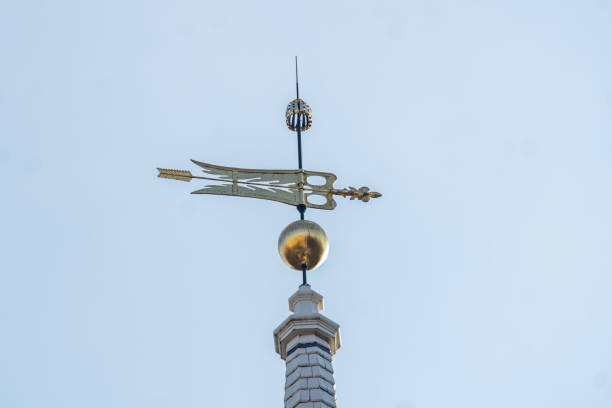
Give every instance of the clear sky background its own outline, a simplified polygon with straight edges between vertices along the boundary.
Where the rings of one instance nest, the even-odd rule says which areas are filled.
[[[338,174],[338,187],[367,185],[385,196],[368,204],[340,199],[335,212],[308,211],[307,216],[325,228],[332,244],[328,262],[309,275],[313,288],[326,296],[326,315],[341,324],[343,345],[335,357],[338,400],[341,407],[440,408],[612,407],[612,153],[612,5],[607,1],[394,1],[233,2],[229,1],[21,1],[0,3],[0,169],[2,173],[0,256],[0,407],[76,407],[281,407],[285,365],[274,352],[272,331],[288,314],[287,299],[297,288],[301,276],[284,266],[276,251],[278,233],[299,215],[293,207],[254,199],[190,195],[200,184],[156,179],[156,166],[199,170],[188,159],[250,168],[296,168],[296,137],[284,126],[284,107],[295,97],[293,55],[300,55],[302,97],[313,107],[314,125],[304,136],[304,168]]]

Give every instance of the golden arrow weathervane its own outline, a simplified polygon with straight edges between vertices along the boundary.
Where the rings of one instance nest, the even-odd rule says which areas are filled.
[[[332,210],[336,207],[336,203],[332,196],[336,195],[356,199],[366,202],[371,198],[381,197],[380,193],[370,191],[368,187],[341,189],[334,189],[333,185],[337,178],[334,174],[300,169],[294,170],[268,170],[235,168],[215,165],[192,160],[192,162],[201,167],[207,176],[193,176],[190,171],[158,168],[159,172],[158,177],[187,181],[194,179],[200,179],[217,182],[214,184],[207,185],[203,188],[192,192],[192,194],[207,194],[249,197],[276,201],[297,206],[301,204],[308,208]],[[311,176],[324,179],[324,184],[313,184],[310,180]],[[321,197],[319,202],[325,203],[317,204],[315,196]]]
[[[158,177],[190,182],[193,178],[213,182],[191,193],[248,197],[275,201],[296,206],[300,214],[300,220],[290,224],[283,230],[279,239],[279,253],[286,264],[294,269],[303,271],[303,284],[306,285],[306,271],[316,268],[327,258],[329,243],[324,230],[316,223],[304,219],[306,208],[332,210],[337,206],[333,196],[342,196],[367,202],[372,198],[380,197],[381,193],[369,191],[369,187],[336,189],[333,186],[337,178],[334,174],[303,170],[302,163],[301,133],[311,127],[312,121],[311,108],[299,96],[299,88],[297,78],[297,56],[296,59],[296,90],[297,98],[290,102],[286,111],[286,123],[289,129],[297,133],[298,161],[298,170],[275,170],[247,169],[221,166],[191,160],[204,170],[205,176],[192,175],[191,171],[158,168],[159,172]]]

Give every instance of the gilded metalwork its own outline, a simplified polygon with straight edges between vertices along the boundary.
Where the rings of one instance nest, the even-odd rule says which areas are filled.
[[[294,269],[302,271],[302,284],[307,286],[307,271],[317,268],[327,258],[329,250],[329,242],[323,229],[314,222],[305,220],[306,208],[333,210],[337,204],[333,196],[340,196],[365,202],[383,195],[372,191],[368,187],[335,189],[336,175],[324,172],[308,171],[303,169],[302,142],[302,132],[308,130],[312,124],[312,112],[310,106],[300,99],[297,60],[296,56],[296,98],[288,104],[285,115],[286,123],[289,129],[296,132],[297,140],[297,170],[276,170],[248,169],[222,166],[191,160],[203,170],[204,175],[194,175],[188,170],[166,169],[158,168],[158,177],[190,182],[193,178],[209,181],[203,187],[191,193],[195,194],[223,195],[255,198],[275,201],[295,206],[299,213],[300,220],[289,225],[284,229],[279,238],[278,247],[281,257],[285,263]]]
[[[363,186],[358,189],[353,187],[349,187],[349,189],[337,190],[332,190],[332,194],[339,195],[345,197],[350,197],[350,201],[351,200],[357,199],[364,202],[368,202],[372,198],[377,198],[382,196],[382,194],[377,192],[370,192],[370,188]]]
[[[158,177],[186,181],[194,179],[201,179],[215,182],[191,193],[194,194],[206,194],[248,197],[270,200],[296,206],[303,205],[309,208],[332,210],[337,206],[333,196],[337,195],[366,202],[373,198],[381,197],[380,193],[370,191],[368,187],[341,189],[334,189],[333,185],[338,178],[332,173],[309,171],[301,169],[291,170],[270,170],[237,168],[215,165],[192,160],[192,162],[201,167],[207,176],[193,176],[190,171],[158,168]],[[323,179],[323,184],[314,184],[314,177],[319,177]]]
[[[286,112],[286,123],[289,129],[293,131],[297,131],[299,127],[300,131],[304,131],[310,128],[312,124],[312,112],[310,106],[298,97],[298,98],[290,102],[287,107]]]
[[[329,251],[329,242],[324,230],[317,224],[308,220],[299,220],[290,224],[281,232],[278,243],[278,247],[279,253],[284,262],[290,267],[296,270],[302,270],[302,266],[306,264],[306,270],[313,270],[322,264],[327,258]]]

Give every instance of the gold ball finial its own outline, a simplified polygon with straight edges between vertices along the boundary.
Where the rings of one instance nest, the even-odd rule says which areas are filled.
[[[279,253],[284,262],[290,267],[296,270],[302,270],[302,265],[306,265],[306,270],[313,270],[322,264],[327,258],[329,250],[329,242],[325,232],[318,224],[308,220],[298,220],[288,225],[281,233],[279,237],[278,246]]]

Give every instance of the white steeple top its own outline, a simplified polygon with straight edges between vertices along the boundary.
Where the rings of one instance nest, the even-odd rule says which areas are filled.
[[[302,285],[289,299],[289,308],[293,313],[274,330],[275,349],[286,363],[285,408],[336,408],[335,383],[333,376],[332,357],[341,346],[339,328],[338,324],[319,313],[323,308],[323,297],[311,289],[310,285]]]

